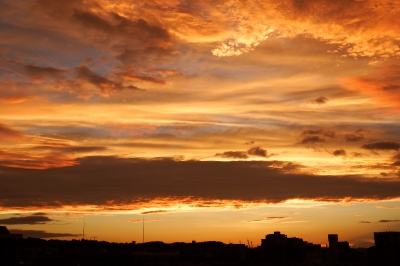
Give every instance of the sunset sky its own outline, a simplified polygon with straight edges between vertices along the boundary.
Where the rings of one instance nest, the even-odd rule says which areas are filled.
[[[251,241],[255,247],[265,235],[277,231],[315,243],[326,244],[328,234],[339,234],[339,241],[348,241],[351,245],[366,247],[373,245],[373,231],[400,231],[400,6],[396,1],[382,0],[132,0],[0,0],[0,225],[5,225],[12,232],[41,238],[80,239],[85,222],[85,238],[117,242],[142,242],[142,221],[145,220],[145,241],[184,242],[213,240],[235,243]]]

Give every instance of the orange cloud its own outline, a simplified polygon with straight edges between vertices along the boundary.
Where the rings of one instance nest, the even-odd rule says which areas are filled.
[[[357,91],[364,94],[371,96],[378,104],[385,107],[390,106],[394,108],[398,111],[398,106],[400,106],[400,65],[388,65],[375,68],[374,71],[359,77],[349,78],[346,80],[344,84],[348,89]]]
[[[0,81],[0,102],[11,104],[17,104],[22,103],[26,101],[30,98],[29,94],[26,89],[21,86],[21,85],[14,81],[9,79],[5,79],[7,80]]]
[[[0,140],[4,140],[13,141],[25,139],[26,137],[24,134],[18,131],[12,129],[2,124],[0,124]]]

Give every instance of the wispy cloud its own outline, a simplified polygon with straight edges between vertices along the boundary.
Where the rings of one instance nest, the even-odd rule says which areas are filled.
[[[398,209],[398,207],[394,206],[381,205],[377,205],[376,207],[375,205],[375,208],[388,209]]]
[[[249,220],[245,222],[250,223],[258,223],[267,222],[267,223],[271,222],[280,221],[286,219],[290,219],[290,217],[286,216],[270,216],[272,217],[261,218],[263,219]]]
[[[396,222],[400,222],[400,220],[396,219],[394,220],[380,220],[377,222],[381,223],[385,223]]]
[[[156,210],[152,211],[148,211],[142,212],[139,214],[161,214],[170,212],[171,211],[163,210]]]

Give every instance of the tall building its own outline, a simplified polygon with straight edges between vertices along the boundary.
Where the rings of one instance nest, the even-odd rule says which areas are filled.
[[[287,235],[281,234],[278,230],[272,234],[266,235],[265,239],[261,239],[262,260],[268,265],[275,264],[286,263],[288,259],[287,248]]]
[[[329,262],[333,264],[337,264],[339,260],[338,251],[338,235],[336,234],[330,234],[328,235],[329,247]]]
[[[390,266],[396,266],[400,265],[400,232],[374,232],[375,248],[375,252],[374,256],[375,261],[375,265]]]
[[[287,235],[283,234],[282,234],[278,231],[276,231],[272,234],[270,234],[266,235],[265,239],[262,239],[261,244],[263,246],[268,246],[266,245],[273,246],[279,246],[286,245],[287,243]]]
[[[375,246],[379,248],[400,248],[400,232],[392,232],[388,231],[390,232],[374,232],[374,234]]]
[[[307,250],[307,242],[305,242],[300,238],[292,237],[294,238],[288,238],[286,234],[282,234],[278,230],[272,234],[266,235],[265,239],[261,239],[261,245],[260,250],[262,255],[260,260],[267,265],[295,265],[303,263]],[[312,248],[309,252],[315,252]]]

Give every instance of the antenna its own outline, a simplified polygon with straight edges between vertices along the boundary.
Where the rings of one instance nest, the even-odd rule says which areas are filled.
[[[143,229],[142,232],[143,230],[142,236],[142,240],[144,244],[144,216],[143,218]]]
[[[84,220],[83,231],[83,235],[82,239],[84,240],[85,230],[85,222]]]

